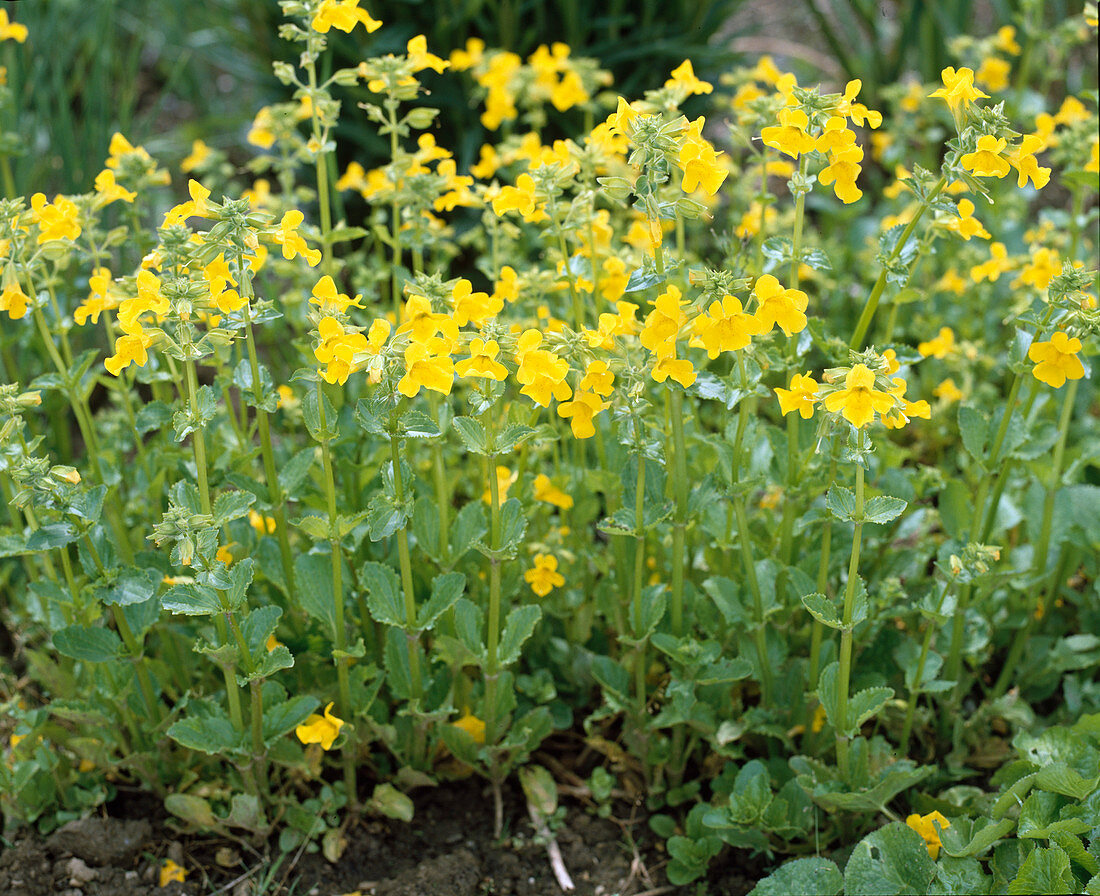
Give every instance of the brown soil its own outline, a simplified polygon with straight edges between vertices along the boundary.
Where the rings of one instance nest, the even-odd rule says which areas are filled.
[[[105,817],[73,822],[45,838],[26,834],[0,855],[0,895],[5,896],[185,896],[288,896],[421,896],[555,896],[562,893],[552,871],[545,844],[536,838],[519,788],[504,789],[505,837],[499,842],[492,837],[492,797],[482,781],[473,779],[415,793],[416,813],[412,824],[368,817],[346,832],[348,844],[337,864],[329,863],[318,853],[286,857],[274,868],[275,851],[266,859],[223,841],[181,838],[164,825],[164,815],[145,801],[111,808],[130,814],[152,814],[152,820]],[[670,887],[663,872],[666,858],[646,825],[644,809],[621,804],[609,820],[599,818],[568,800],[565,821],[555,834],[565,866],[576,885],[575,896],[671,896],[694,893],[695,887]],[[763,872],[755,863],[747,867],[744,854],[726,853],[713,864],[707,893],[742,896]],[[188,869],[187,882],[158,887],[159,870],[168,856]]]

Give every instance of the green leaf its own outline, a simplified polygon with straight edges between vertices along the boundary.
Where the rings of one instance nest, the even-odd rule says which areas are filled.
[[[412,683],[409,642],[404,631],[396,627],[387,629],[384,651],[384,662],[388,684],[395,698],[406,700],[412,697]]]
[[[837,896],[843,891],[844,879],[838,867],[833,861],[820,857],[808,857],[786,862],[776,871],[759,881],[748,896],[791,896],[795,894],[802,896]]]
[[[1065,894],[1080,892],[1080,885],[1071,871],[1069,855],[1057,845],[1049,848],[1037,848],[1028,855],[1015,878],[1008,884],[1008,893],[1012,896],[1019,894]]]
[[[368,807],[382,815],[408,823],[412,821],[414,814],[414,805],[411,799],[388,782],[376,785]]]
[[[481,501],[472,501],[461,508],[455,518],[451,531],[451,556],[452,562],[456,563],[488,533],[488,527],[484,509]]]
[[[234,564],[229,571],[229,587],[226,593],[230,608],[236,609],[244,602],[249,586],[253,580],[254,570],[254,560],[250,557],[246,557]]]
[[[960,405],[958,412],[958,424],[964,448],[980,465],[985,466],[985,455],[989,440],[990,421],[988,415],[973,406],[967,405]]]
[[[453,606],[462,595],[465,588],[466,579],[463,573],[452,572],[438,576],[433,580],[431,595],[428,601],[420,607],[417,617],[417,629],[423,631],[431,629],[440,616]]]
[[[499,646],[498,661],[501,666],[507,666],[516,661],[519,657],[523,644],[531,635],[542,614],[541,608],[536,605],[525,605],[515,608],[510,612],[503,629]]]
[[[837,728],[838,698],[837,680],[839,667],[838,661],[833,661],[825,667],[819,675],[818,686],[816,694],[820,705],[824,708],[829,722],[835,729]]]
[[[224,609],[215,590],[209,587],[195,583],[182,583],[171,586],[162,599],[162,605],[164,609],[178,615],[212,615],[221,613]]]
[[[505,454],[510,452],[532,436],[536,430],[528,426],[520,424],[510,424],[498,435],[494,453]]]
[[[45,551],[70,544],[77,540],[79,535],[75,527],[70,522],[57,522],[43,525],[31,533],[27,541],[27,550],[32,551]]]
[[[163,428],[172,418],[173,412],[170,406],[160,401],[151,401],[141,407],[135,416],[135,427],[138,434],[143,435],[148,432]]]
[[[318,401],[318,389],[305,390],[302,401],[303,419],[312,438],[319,443],[332,440],[336,435],[335,425],[337,417],[335,409],[328,397],[322,391]],[[322,426],[322,413],[324,424]]]
[[[501,506],[501,552],[506,556],[513,556],[523,539],[527,526],[527,520],[523,510],[523,506],[518,498],[510,498]]]
[[[209,803],[206,799],[188,794],[173,793],[165,797],[164,804],[166,810],[190,825],[201,828],[214,829],[218,827],[219,823]]]
[[[247,613],[241,621],[240,626],[245,642],[250,652],[250,658],[260,654],[261,649],[266,650],[266,644],[270,636],[276,631],[283,610],[278,606],[270,605],[254,609]]]
[[[404,413],[400,419],[401,435],[408,438],[432,438],[440,436],[441,432],[435,421],[425,413],[415,410],[409,410]]]
[[[330,536],[329,521],[325,518],[320,516],[309,514],[304,516],[297,520],[292,521],[295,526],[303,531],[311,538],[318,541],[324,540],[328,540]]]
[[[298,490],[307,477],[315,458],[315,449],[311,447],[297,452],[283,467],[277,474],[279,486],[284,495],[290,498],[296,497]]]
[[[864,522],[879,524],[884,524],[898,517],[907,507],[907,502],[899,498],[888,496],[877,496],[871,498],[865,503],[864,512]]]
[[[369,502],[366,516],[369,527],[369,536],[372,542],[377,542],[388,537],[398,531],[405,528],[411,515],[409,502],[397,503],[395,498],[384,492],[377,492]]]
[[[112,582],[102,582],[94,588],[95,597],[107,605],[126,606],[143,603],[156,594],[164,576],[159,570],[147,568],[145,569],[131,569],[123,572]]]
[[[227,754],[237,752],[241,745],[239,735],[229,719],[221,716],[188,717],[176,722],[166,731],[167,735],[185,748],[211,755]]]
[[[360,570],[360,580],[367,593],[367,604],[373,618],[378,622],[404,629],[406,621],[404,602],[397,574],[392,568],[376,562],[366,562]]]
[[[955,825],[943,831],[942,840],[944,849],[949,855],[961,858],[982,855],[995,843],[1007,836],[1016,828],[1015,819],[1003,818],[995,822],[987,819],[978,819],[971,833],[969,842],[964,845]]]
[[[117,658],[122,651],[122,641],[112,630],[101,627],[91,627],[80,625],[70,625],[55,632],[52,639],[55,649],[63,655],[78,660],[93,662],[104,662]]]
[[[858,692],[849,699],[848,718],[854,720],[850,726],[848,732],[849,736],[855,736],[862,725],[878,712],[894,694],[893,689],[888,687],[876,687],[864,689]]]
[[[246,515],[257,498],[251,492],[237,490],[220,493],[215,500],[212,509],[212,515],[214,519],[214,525],[220,527]]]
[[[485,430],[479,421],[467,416],[455,416],[452,421],[453,426],[468,451],[484,456],[489,454]]]
[[[837,630],[843,630],[842,621],[832,600],[821,593],[816,592],[800,598],[803,604],[812,617],[824,625]]]
[[[865,894],[879,896],[924,896],[936,875],[936,866],[929,856],[926,843],[916,831],[901,822],[893,822],[867,836],[856,845],[846,866],[844,874],[845,893],[849,896],[861,896]]]
[[[947,855],[939,858],[936,869],[937,878],[930,892],[944,896],[967,896],[988,893],[993,883],[993,878],[984,872],[982,864],[974,858],[958,858]]]
[[[295,578],[302,608],[315,619],[327,625],[330,631],[334,631],[335,617],[332,566],[332,561],[330,555],[309,553],[298,555],[295,561]]]
[[[826,499],[826,507],[832,515],[839,520],[846,522],[854,521],[855,497],[852,491],[842,486],[833,485],[829,490]]]
[[[1077,800],[1083,800],[1094,792],[1100,784],[1100,776],[1086,778],[1063,762],[1056,762],[1041,768],[1036,774],[1034,784],[1036,788],[1068,796]]]

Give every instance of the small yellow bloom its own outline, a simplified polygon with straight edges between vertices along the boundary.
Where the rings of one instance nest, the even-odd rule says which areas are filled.
[[[159,872],[159,887],[166,887],[173,882],[184,882],[187,874],[186,870],[171,859],[165,859],[164,863]]]
[[[948,403],[963,400],[964,394],[956,385],[952,378],[947,378],[933,389],[933,396],[944,399]]]
[[[21,319],[27,314],[29,298],[14,279],[9,281],[0,294],[0,311],[7,311],[11,319]]]
[[[691,60],[684,60],[678,67],[671,72],[671,77],[665,82],[664,87],[669,88],[677,87],[686,91],[688,95],[699,95],[712,93],[714,85],[696,78]]]
[[[928,96],[945,99],[952,111],[953,115],[957,115],[959,110],[967,108],[975,100],[981,98],[989,98],[987,94],[974,86],[974,72],[968,68],[961,68],[957,71],[952,67],[947,67],[940,73],[944,86]]]
[[[362,295],[356,295],[353,300],[346,295],[338,292],[331,276],[325,274],[313,288],[310,303],[318,306],[325,315],[345,314],[349,307],[363,308],[360,302]]]
[[[132,334],[127,334],[117,337],[115,344],[115,353],[104,360],[104,364],[107,370],[114,376],[118,376],[121,371],[132,363],[143,366],[148,362],[147,348],[153,343],[153,337],[141,332]]]
[[[595,392],[582,391],[578,390],[573,396],[572,400],[559,403],[558,408],[558,414],[563,418],[570,419],[572,432],[575,438],[580,439],[592,438],[595,434],[594,417],[602,411],[609,407],[609,403],[602,400]],[[691,372],[691,383],[696,378]]]
[[[825,407],[830,412],[838,412],[856,428],[861,428],[873,422],[876,411],[881,415],[892,410],[895,404],[895,396],[875,389],[875,373],[860,362],[847,373],[843,388],[826,396]]]
[[[992,135],[983,135],[978,138],[976,151],[962,155],[960,160],[963,167],[979,177],[993,177],[1002,178],[1010,172],[1009,162],[999,154],[1006,148],[1006,140]]]
[[[310,25],[313,29],[321,33],[327,33],[329,29],[334,27],[346,33],[350,33],[356,25],[362,23],[369,34],[381,27],[382,22],[372,18],[367,11],[358,8],[359,0],[322,0],[317,12]]]
[[[249,515],[249,522],[251,526],[259,535],[274,534],[276,527],[276,520],[272,517],[266,517],[254,510],[250,510]]]
[[[136,192],[127,190],[117,183],[114,171],[110,168],[106,168],[96,176],[94,183],[95,190],[103,199],[105,205],[118,200],[131,203],[136,199]]]
[[[190,154],[183,159],[180,166],[183,172],[187,173],[201,166],[211,154],[211,149],[202,139],[196,139],[192,143]]]
[[[951,327],[942,327],[937,336],[931,340],[919,343],[918,352],[924,357],[933,357],[942,359],[955,350],[955,336]]]
[[[768,332],[777,324],[788,337],[803,330],[808,322],[805,313],[808,303],[807,293],[794,289],[784,289],[774,276],[768,274],[758,278],[754,291],[759,303],[755,316],[761,327],[761,332]]]
[[[565,583],[564,577],[557,572],[558,560],[553,555],[539,554],[534,557],[533,567],[525,571],[524,576],[525,580],[531,587],[533,592],[540,597],[545,597],[556,587],[562,587]]]
[[[303,238],[298,234],[297,229],[304,222],[304,214],[296,209],[286,212],[271,237],[274,242],[282,246],[282,254],[285,259],[290,260],[298,255],[302,255],[311,267],[315,267],[321,260],[321,250],[310,249]]]
[[[484,744],[486,727],[485,722],[467,711],[458,719],[450,724],[465,732],[478,744]]]
[[[487,378],[501,383],[506,379],[508,374],[507,369],[495,359],[499,353],[499,346],[496,340],[485,341],[479,338],[471,340],[470,349],[470,358],[466,359],[455,364],[455,373],[461,377]]]
[[[906,820],[906,824],[918,833],[926,842],[929,855],[933,860],[937,859],[942,843],[935,823],[939,824],[940,829],[950,828],[950,822],[937,810],[924,816],[917,814],[911,814]]]
[[[1084,369],[1081,361],[1077,356],[1082,348],[1081,339],[1071,338],[1064,332],[1059,331],[1054,333],[1048,342],[1033,342],[1029,349],[1028,358],[1036,363],[1033,373],[1036,378],[1054,388],[1060,388],[1068,379],[1073,380],[1081,379],[1084,375]]]
[[[406,52],[415,72],[430,68],[438,73],[442,73],[446,68],[450,67],[450,62],[428,52],[426,39],[425,35],[416,35],[407,42]]]
[[[823,706],[819,704],[816,709],[811,724],[811,729],[813,733],[818,733],[823,729],[827,719],[827,714]]]
[[[331,713],[334,703],[330,702],[325,708],[323,715],[311,714],[304,723],[296,727],[295,732],[300,741],[304,744],[319,743],[324,751],[330,750],[341,728],[346,723]]]
[[[776,388],[775,391],[779,400],[781,411],[784,416],[792,411],[797,410],[804,420],[812,417],[819,387],[818,383],[809,375],[795,374],[790,381],[789,389]]]
[[[996,56],[985,57],[975,76],[975,81],[996,92],[1004,90],[1009,85],[1009,75],[1011,71],[1011,63]]]
[[[0,8],[0,41],[5,41],[11,39],[19,43],[25,42],[28,35],[28,30],[26,26],[19,23],[10,21],[7,9]]]
[[[568,510],[574,506],[573,498],[556,487],[548,476],[544,474],[538,474],[534,482],[534,496],[536,500],[547,502],[561,509]]]

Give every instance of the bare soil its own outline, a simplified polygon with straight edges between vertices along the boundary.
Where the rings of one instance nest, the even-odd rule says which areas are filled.
[[[265,856],[224,840],[187,838],[172,830],[160,805],[150,798],[115,801],[108,815],[73,822],[45,837],[27,832],[0,854],[0,895],[5,896],[254,896],[487,896],[559,896],[562,892],[552,871],[545,842],[536,837],[519,787],[505,788],[505,835],[499,842],[492,834],[492,796],[483,781],[471,779],[415,793],[416,812],[412,823],[364,818],[345,833],[348,843],[338,862],[329,864],[319,852],[279,857],[274,844]],[[668,896],[695,894],[695,886],[671,887],[663,871],[667,859],[647,825],[644,807],[620,803],[609,818],[600,818],[575,800],[565,799],[566,817],[554,835],[578,896]],[[705,892],[714,896],[743,896],[764,872],[759,862],[729,850],[713,864]],[[187,881],[159,887],[159,870],[169,856],[188,870]]]

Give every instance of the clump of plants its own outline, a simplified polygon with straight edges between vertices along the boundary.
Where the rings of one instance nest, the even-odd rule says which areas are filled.
[[[1100,892],[1100,614],[1097,599],[1100,486],[1090,359],[1098,348],[1096,69],[1053,105],[1028,82],[1013,28],[961,44],[938,84],[897,84],[882,111],[861,104],[858,79],[837,90],[803,85],[767,58],[708,83],[685,61],[641,98],[620,97],[598,62],[553,43],[524,58],[471,41],[445,59],[415,35],[401,54],[370,56],[370,34],[385,26],[353,0],[284,0],[281,33],[296,53],[274,69],[288,97],[255,115],[244,169],[198,140],[176,174],[118,133],[91,192],[1,200],[0,479],[9,518],[0,535],[3,619],[17,650],[2,675],[0,802],[6,824],[49,828],[104,803],[122,780],[150,788],[184,828],[342,854],[347,825],[368,812],[409,820],[412,790],[475,773],[486,780],[502,828],[501,785],[520,772],[535,817],[558,805],[552,777],[530,758],[555,732],[578,731],[599,762],[582,773],[645,800],[652,830],[667,843],[669,882],[690,884],[729,846],[762,854],[775,870],[755,893]],[[464,84],[490,137],[469,172],[433,136],[432,85],[444,78]],[[351,119],[378,132],[391,151],[333,174],[334,127]],[[363,41],[363,61],[330,73],[324,57],[334,29]],[[1096,17],[1074,16],[1058,33],[1059,48],[1095,39]],[[692,120],[680,110],[695,97],[711,106]],[[0,38],[34,42],[8,23]],[[551,124],[574,135],[544,144]]]

